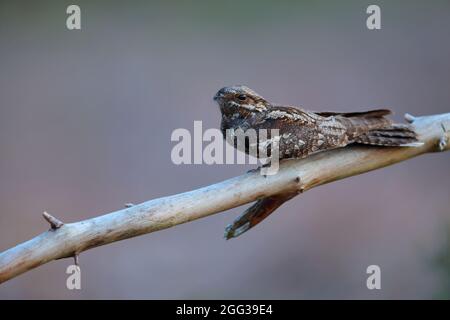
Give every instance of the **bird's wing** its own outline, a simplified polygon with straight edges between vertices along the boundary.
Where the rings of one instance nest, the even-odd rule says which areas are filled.
[[[307,124],[314,124],[316,121],[324,119],[321,115],[316,113],[307,111],[300,108],[295,107],[291,106],[284,106],[276,105],[271,107],[267,113],[266,117],[270,119],[279,119],[298,122],[304,125]]]
[[[336,116],[340,116],[348,118],[355,117],[380,117],[392,114],[392,111],[387,109],[376,109],[378,110],[373,110],[361,112],[332,112],[324,111],[326,112],[318,111],[319,112],[314,111],[312,112],[320,116],[325,117]]]

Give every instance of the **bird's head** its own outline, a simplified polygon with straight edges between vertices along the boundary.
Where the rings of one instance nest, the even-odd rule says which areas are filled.
[[[214,99],[218,104],[223,115],[231,115],[239,113],[243,115],[255,112],[263,112],[267,110],[270,105],[264,98],[246,86],[242,86],[238,86],[224,87],[218,91],[214,97]]]

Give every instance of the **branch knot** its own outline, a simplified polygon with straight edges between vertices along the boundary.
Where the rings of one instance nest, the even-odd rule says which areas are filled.
[[[304,186],[302,182],[302,180],[300,176],[298,176],[295,178],[295,182],[297,185],[297,193],[303,193],[304,191]]]
[[[441,128],[442,126],[443,133],[438,143],[439,151],[444,151],[446,148],[449,142],[450,138],[450,130],[449,130],[445,127],[444,123],[441,123]]]

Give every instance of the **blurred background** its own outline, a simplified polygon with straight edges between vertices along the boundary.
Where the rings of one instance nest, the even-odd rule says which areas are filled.
[[[203,129],[219,127],[220,113],[211,98],[221,86],[245,83],[271,101],[316,110],[354,111],[382,107],[392,107],[399,122],[406,111],[416,115],[450,112],[450,3],[446,1],[279,1],[55,1],[0,1],[0,252],[45,231],[49,227],[40,214],[45,210],[70,223],[119,209],[127,202],[136,203],[193,189],[245,173],[252,165],[174,165],[171,161],[171,132],[177,128],[193,129],[193,120],[203,120]],[[82,290],[67,291],[65,269],[73,260],[54,261],[0,285],[0,298],[55,299],[183,298],[354,299],[383,299],[450,298],[450,153],[427,155],[379,170],[313,189],[289,202],[258,227],[230,242],[222,239],[224,227],[246,208],[239,208],[173,228],[89,250],[81,254]],[[370,31],[366,28],[366,9],[371,3],[381,6],[382,30]],[[67,6],[75,3],[81,7],[82,31],[66,30]],[[381,290],[366,289],[366,267],[373,264],[381,266]]]

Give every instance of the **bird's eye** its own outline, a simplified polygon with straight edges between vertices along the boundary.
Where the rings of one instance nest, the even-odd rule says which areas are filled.
[[[247,97],[245,94],[241,94],[237,96],[238,99],[242,101],[244,101],[248,98]]]

